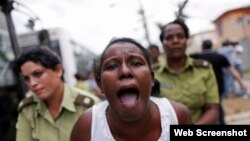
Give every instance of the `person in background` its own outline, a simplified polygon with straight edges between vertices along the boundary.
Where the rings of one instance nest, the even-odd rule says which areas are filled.
[[[90,91],[100,98],[102,100],[106,100],[105,96],[101,91],[101,90],[97,84],[95,80],[95,76],[97,72],[98,66],[99,68],[100,60],[100,56],[96,56],[98,57],[94,58],[94,61],[92,69],[93,69],[92,72],[91,72],[88,80],[86,80],[86,82],[88,85],[90,89]]]
[[[160,63],[159,59],[160,55],[159,47],[155,44],[150,44],[148,48],[149,53],[151,60],[152,65],[151,63],[151,65],[153,70],[155,70],[159,68],[159,63]],[[151,95],[154,96],[159,97],[160,93],[160,84],[158,80],[156,79],[154,79],[154,86],[153,86]]]
[[[113,40],[108,44],[101,57],[100,67],[95,77],[98,85],[106,96],[107,100],[89,109],[79,118],[74,127],[71,134],[71,141],[93,141],[138,140],[148,140],[152,141],[161,140],[169,140],[170,136],[170,125],[181,124],[191,124],[191,116],[187,107],[180,103],[169,100],[166,98],[161,98],[151,97],[151,91],[154,84],[154,74],[151,65],[150,58],[146,49],[136,41],[130,38],[118,38]]]
[[[96,97],[90,94],[86,91],[81,90],[67,85],[63,80],[63,69],[62,65],[61,60],[57,54],[51,50],[47,48],[43,47],[35,47],[30,49],[26,52],[23,52],[16,62],[17,68],[22,75],[30,91],[27,95],[27,97],[20,102],[18,111],[19,111],[17,124],[16,125],[17,132],[16,133],[16,141],[32,141],[36,140],[43,141],[68,141],[70,137],[70,133],[72,129],[75,122],[84,111],[88,108],[101,101]]]
[[[242,80],[244,78],[244,74],[242,66],[242,61],[241,56],[243,52],[243,48],[239,43],[238,41],[234,41],[236,42],[232,42],[232,44],[234,48],[235,55],[234,66],[235,68],[239,73]],[[239,85],[236,86],[240,86],[240,90],[238,91],[239,95],[241,95],[244,99],[248,99],[249,97],[249,92],[243,87],[242,86],[239,81],[237,81]]]
[[[244,51],[242,46],[240,45],[238,41],[234,41],[236,42],[232,42],[232,44],[234,48],[235,52],[235,57],[236,55],[235,60],[235,66],[236,70],[240,73],[241,78],[243,78],[244,74],[243,75],[242,61],[241,56],[243,52]]]
[[[186,54],[187,47],[189,35],[189,30],[186,24],[181,20],[177,19],[162,27],[160,35],[160,39],[162,43],[166,57],[165,62],[160,64],[160,68],[155,71],[155,77],[159,80],[161,88],[160,89],[160,96],[169,98],[182,103],[188,107],[191,112],[192,116],[192,120],[194,124],[216,124],[219,116],[219,99],[218,88],[214,72],[210,63],[204,60],[193,59]]]
[[[226,57],[229,61],[232,66],[236,65],[235,64],[236,57],[235,55],[235,51],[232,45],[231,41],[227,40],[226,40],[221,44],[223,45],[219,48],[217,50],[218,53]],[[233,77],[228,70],[224,69],[223,73],[225,81],[224,82],[224,90],[223,97],[227,98],[230,91],[234,96],[237,96],[237,92]]]
[[[237,81],[242,85],[240,86],[246,90],[247,90],[247,86],[244,83],[239,74],[234,67],[235,66],[232,66],[226,57],[212,50],[213,44],[211,40],[204,40],[202,43],[202,52],[200,53],[196,53],[189,55],[192,57],[198,59],[203,59],[208,61],[212,64],[215,74],[218,86],[218,87],[220,102],[219,108],[220,112],[219,117],[218,124],[222,124],[222,125],[226,124],[224,116],[224,112],[222,104],[222,97],[224,90],[224,84],[223,69],[225,69],[232,74]]]
[[[150,57],[152,62],[152,69],[154,70],[159,68],[159,60],[160,54],[159,47],[158,46],[154,44],[150,44],[148,48]]]
[[[84,78],[80,73],[77,73],[74,75],[77,81],[75,85],[75,87],[85,90],[91,92],[91,90],[88,84],[88,82],[87,84]]]

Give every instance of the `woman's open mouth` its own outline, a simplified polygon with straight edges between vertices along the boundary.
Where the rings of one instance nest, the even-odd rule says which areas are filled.
[[[120,101],[122,104],[123,105],[129,108],[130,108],[134,107],[137,103],[139,95],[139,90],[136,88],[133,87],[129,88],[125,88],[118,91],[118,97]]]

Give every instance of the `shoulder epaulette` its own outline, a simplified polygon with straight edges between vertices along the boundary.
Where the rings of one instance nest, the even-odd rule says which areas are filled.
[[[193,66],[197,67],[208,68],[210,64],[208,61],[200,59],[194,59],[193,62]]]
[[[35,103],[35,102],[32,96],[31,96],[29,97],[28,97],[24,99],[19,103],[18,109],[19,113],[24,107],[33,103]]]
[[[83,105],[87,107],[92,107],[94,104],[95,103],[93,99],[90,97],[79,94],[78,95],[76,98],[74,103],[76,104]]]

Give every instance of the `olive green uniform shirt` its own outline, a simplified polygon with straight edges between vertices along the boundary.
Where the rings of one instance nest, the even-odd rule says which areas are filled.
[[[155,77],[159,80],[161,89],[160,90],[160,96],[169,98],[182,103],[186,105],[189,109],[192,115],[192,121],[195,122],[201,117],[202,113],[203,106],[207,103],[219,103],[219,99],[218,88],[215,76],[211,65],[207,61],[201,60],[194,60],[188,57],[185,67],[178,73],[174,72],[168,65],[165,61],[160,63],[160,68],[155,71]]]
[[[65,85],[63,99],[59,115],[57,119],[53,119],[53,118],[45,104],[45,103],[40,100],[33,94],[29,97],[20,102],[19,107],[19,112],[18,121],[16,125],[17,130],[16,141],[69,141],[70,137],[71,131],[76,121],[79,117],[87,108],[92,106],[100,100],[98,98],[92,95],[87,92]]]

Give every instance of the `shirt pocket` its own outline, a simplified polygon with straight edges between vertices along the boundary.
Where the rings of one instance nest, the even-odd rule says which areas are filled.
[[[185,101],[186,102],[187,102],[188,107],[192,108],[193,109],[198,109],[202,107],[203,107],[203,106],[205,102],[205,98],[204,96],[206,92],[206,86],[203,81],[199,80],[201,81],[193,81],[187,83],[189,84],[184,86],[185,91],[184,89],[184,96],[183,94]]]

